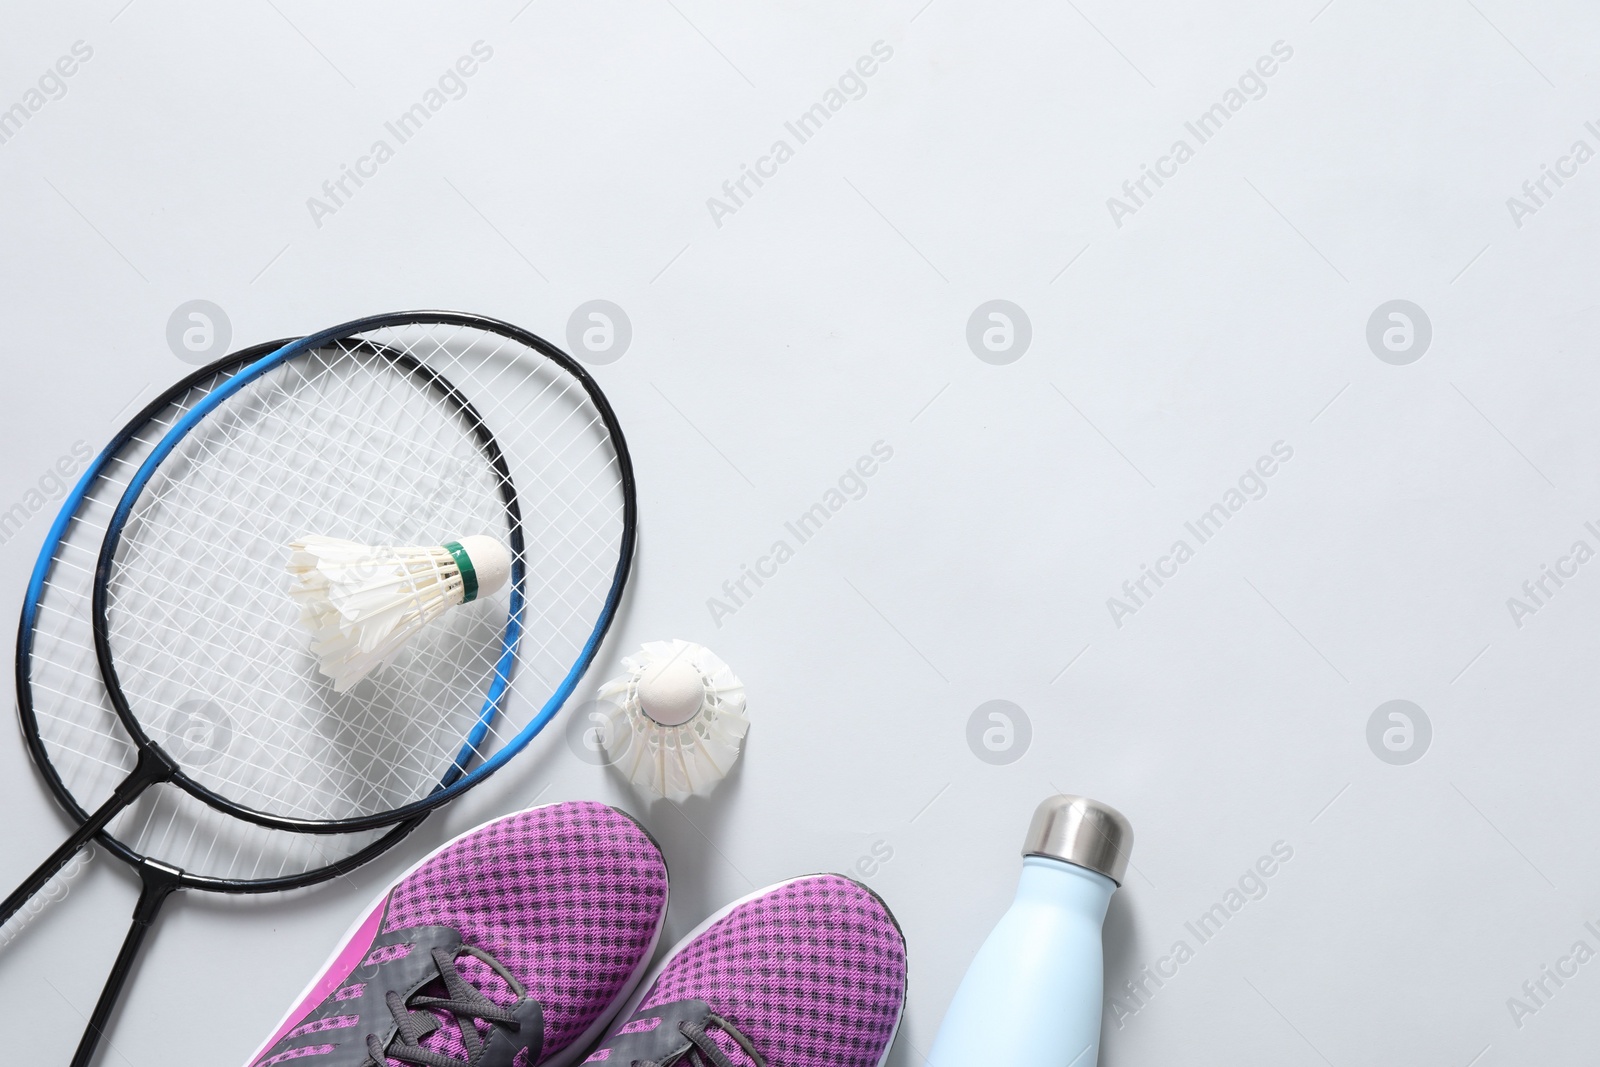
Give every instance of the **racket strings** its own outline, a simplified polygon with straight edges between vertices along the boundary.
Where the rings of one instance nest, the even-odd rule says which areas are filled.
[[[51,768],[85,809],[99,806],[134,766],[138,752],[108,700],[95,655],[91,630],[93,569],[103,534],[127,480],[176,419],[209,390],[205,386],[185,393],[143,427],[105,465],[101,476],[78,506],[50,557],[54,563],[34,612],[28,668],[29,706]],[[112,822],[107,831],[133,851],[201,876],[240,880],[292,878],[352,855],[379,838],[379,831],[330,836],[297,834],[267,829],[226,816],[171,785],[158,785]]]
[[[593,612],[595,591],[608,585],[615,564],[617,530],[621,527],[625,501],[616,484],[620,477],[615,445],[601,429],[604,421],[592,404],[572,400],[583,391],[569,375],[549,375],[534,395],[520,404],[524,411],[543,405],[561,410],[560,419],[528,420],[544,427],[531,450],[543,460],[517,473],[525,489],[522,495],[525,525],[537,531],[527,538],[533,547],[559,543],[570,552],[550,552],[544,570],[535,572],[529,595],[534,623],[543,623],[554,617]],[[552,685],[568,670],[575,647],[556,626],[532,626],[551,635],[532,649],[525,641],[517,669],[530,672],[545,685]],[[504,379],[515,377],[516,363],[507,359],[496,374],[487,378],[477,408],[491,426],[516,417],[514,407],[500,398],[515,398],[516,392],[501,388]],[[416,341],[393,333],[381,335],[378,340],[424,359],[451,348],[451,341],[469,331],[457,330],[449,339]],[[574,520],[581,538],[555,523],[543,528],[537,523],[544,515]],[[479,747],[492,752],[513,729],[490,729],[490,743]],[[590,496],[589,506],[579,506],[570,500],[574,484]],[[555,582],[560,574],[570,578],[569,586],[584,595],[574,597]],[[598,457],[588,478],[580,480],[583,462]],[[516,343],[499,338],[491,358]],[[580,573],[567,561],[574,554],[587,564]],[[577,463],[567,459],[566,450],[582,448]],[[564,477],[551,479],[545,472],[557,468]],[[542,662],[538,652],[549,652],[548,662]],[[527,493],[529,483],[542,492]],[[564,435],[565,447],[556,440]]]
[[[146,489],[124,534],[111,593],[118,671],[133,708],[159,743],[161,720],[201,693],[227,709],[236,741],[223,757],[191,772],[203,784],[245,805],[319,819],[382,810],[424,795],[456,758],[478,717],[486,687],[506,673],[534,682],[535,700],[490,725],[469,755],[485,758],[515,737],[551,687],[564,678],[589,638],[615,573],[626,508],[617,453],[598,411],[576,380],[508,338],[463,328],[407,327],[368,334],[350,350],[311,352],[264,376],[193,430]],[[429,543],[471,532],[507,533],[503,480],[458,411],[440,403],[438,381],[398,364],[396,351],[467,393],[490,433],[506,447],[521,495],[527,577],[523,615],[529,633],[509,670],[499,665],[500,635],[510,605],[503,595],[477,616],[461,611],[434,624],[391,664],[341,702],[314,676],[296,611],[285,594],[283,544],[306,533],[324,533],[374,544]]]
[[[94,805],[105,799],[137,763],[137,749],[124,731],[102,684],[91,636],[92,603],[90,593],[99,544],[125,482],[171,425],[204,394],[192,388],[138,431],[117,454],[109,457],[100,480],[79,503],[52,555],[52,575],[37,606],[30,665],[34,715],[57,771],[70,768],[74,794]]]
[[[207,647],[188,646],[190,664],[220,655],[234,660],[251,642],[230,619],[255,630],[275,623],[277,630],[264,648],[283,648],[287,637],[298,647],[305,643],[295,612],[284,596],[280,554],[286,541],[318,526],[313,516],[284,528],[265,553],[258,544],[260,515],[287,507],[321,487],[324,500],[342,504],[337,510],[356,539],[394,526],[393,505],[401,485],[333,480],[329,468],[357,469],[392,460],[401,445],[410,445],[395,467],[415,469],[438,460],[440,449],[372,429],[373,418],[405,416],[387,401],[395,395],[380,377],[368,379],[368,393],[344,391],[362,407],[331,409],[325,374],[300,375],[290,388],[252,398],[251,408],[266,408],[269,418],[254,424],[246,411],[230,411],[214,432],[198,437],[198,455],[185,460],[202,478],[182,469],[166,483],[188,492],[175,506],[171,492],[156,491],[148,517],[162,506],[184,520],[147,541],[157,553],[206,572],[198,583],[180,583],[176,599],[158,590],[158,632],[215,633],[215,638],[199,638]],[[433,763],[408,768],[404,758],[416,741],[385,727],[384,719],[361,723],[333,738],[315,736],[328,720],[302,705],[298,718],[285,723],[266,717],[264,725],[284,728],[255,735],[273,761],[256,766],[266,772],[259,785],[277,794],[298,785],[310,799],[346,788],[315,772],[324,768],[354,765],[368,772],[350,780],[364,789],[355,806],[371,808],[388,789],[414,790],[419,780],[437,781],[438,769]],[[296,447],[305,440],[325,461],[295,470],[272,447],[243,449],[243,443],[276,445],[286,440]],[[196,514],[211,524],[205,541],[223,544],[222,557],[207,544],[200,560],[193,559]],[[437,693],[403,680],[398,701],[415,709]],[[345,743],[335,760],[320,760],[298,740]],[[388,501],[387,514],[358,518],[364,500]],[[192,689],[206,681],[204,671],[177,674],[180,689]],[[253,575],[236,565],[240,559],[258,561],[270,573]],[[495,512],[502,506],[489,486],[478,487]],[[356,432],[367,438],[363,449],[346,447]],[[249,705],[252,693],[235,687],[231,693]],[[434,663],[415,676],[425,680],[442,664]],[[389,769],[388,781],[374,779],[373,768]],[[220,589],[221,583],[235,583],[235,590]],[[463,456],[459,447],[442,453]],[[413,513],[429,511],[425,501]],[[249,592],[241,602],[236,589]]]
[[[527,424],[544,427],[525,448],[540,459],[517,472],[524,489],[522,495],[524,524],[532,553],[543,550],[546,568],[534,570],[529,585],[530,617],[536,622],[593,610],[593,593],[610,582],[625,503],[616,483],[620,478],[614,444],[603,431],[603,420],[571,376],[547,374],[536,392],[525,400],[503,385],[518,376],[516,360],[507,358],[484,382],[481,398],[475,397],[477,409],[498,436],[507,436],[498,426],[522,418]],[[558,626],[548,626],[550,637],[533,648],[534,652],[559,648],[548,664],[541,663],[525,641],[519,656],[518,670],[531,672],[545,685],[553,684],[568,669],[574,648]],[[451,351],[452,341],[470,332],[462,327],[444,339],[407,337],[396,331],[376,335],[380,344],[393,345],[423,359]],[[565,450],[582,446],[585,457],[603,457],[587,479],[579,482],[579,465],[566,459]],[[493,335],[498,344],[488,353],[491,360],[506,350],[521,349],[515,342]],[[528,418],[520,413],[554,407],[562,413],[558,419]],[[587,596],[569,597],[555,580],[563,574]],[[584,536],[576,537],[554,520],[558,517],[573,521]],[[581,557],[587,565],[581,572],[568,562],[571,554]],[[516,731],[491,728],[492,740]],[[586,492],[591,500],[586,507],[571,500],[576,494],[581,500]],[[546,471],[557,468],[563,477],[551,478]],[[565,610],[558,612],[542,606],[546,602]],[[549,550],[554,543],[571,553]],[[492,752],[497,742],[481,747]],[[527,493],[530,483],[540,492]],[[603,511],[600,522],[592,516]],[[574,485],[584,492],[573,494]]]
[[[571,378],[564,375],[553,377],[533,400],[536,404],[542,401],[561,404],[565,415],[537,440],[538,450],[566,476],[562,479],[550,480],[538,466],[532,470],[533,479],[544,493],[523,495],[533,515],[548,514],[551,498],[570,485],[579,484],[585,490],[593,490],[598,481],[618,478],[616,450],[604,432],[594,432],[604,423],[598,411],[592,405],[571,403],[569,392],[580,389]],[[590,543],[609,543],[607,533],[620,521],[624,503],[618,493],[594,494],[592,510],[570,507],[567,513],[579,523],[585,536],[580,539],[566,535],[571,546],[581,554]],[[587,452],[570,463],[554,443],[558,434],[564,434],[570,441],[587,446]],[[490,422],[503,413],[504,407],[492,400],[488,409],[479,406]],[[593,457],[598,459],[589,478],[579,483],[580,468]],[[607,579],[614,560],[590,557],[587,562],[604,569]],[[607,504],[606,511],[599,521],[591,521],[592,514],[603,502]],[[492,382],[486,394],[492,398],[501,395]],[[587,421],[575,429],[569,421],[581,417]],[[551,388],[560,392],[553,400],[546,395]],[[501,373],[511,372],[509,363]]]

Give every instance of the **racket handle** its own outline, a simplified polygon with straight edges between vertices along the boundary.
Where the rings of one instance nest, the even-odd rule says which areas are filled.
[[[46,886],[52,878],[118,814],[153,784],[172,779],[174,767],[153,749],[142,752],[133,771],[117,788],[109,799],[98,809],[26,880],[0,904],[0,925],[4,924],[29,900]]]
[[[71,1062],[71,1067],[88,1067],[94,1057],[99,1041],[107,1026],[150,927],[166,899],[180,887],[180,872],[146,858],[139,866],[142,888],[127,935]]]

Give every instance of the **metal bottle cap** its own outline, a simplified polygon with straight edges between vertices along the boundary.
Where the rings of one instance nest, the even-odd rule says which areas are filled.
[[[1133,841],[1133,831],[1127,819],[1111,806],[1085,797],[1063,794],[1048,798],[1036,809],[1022,851],[1024,856],[1039,855],[1063,861],[1095,871],[1122,885]]]

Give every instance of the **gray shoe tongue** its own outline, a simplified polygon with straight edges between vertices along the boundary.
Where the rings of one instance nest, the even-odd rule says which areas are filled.
[[[541,1005],[530,998],[513,1008],[512,1013],[517,1017],[519,1026],[513,1033],[497,1026],[487,1039],[482,1057],[474,1067],[520,1067],[537,1063],[542,1051],[544,1029]]]
[[[701,1000],[683,1000],[640,1009],[601,1047],[610,1051],[606,1061],[625,1065],[634,1061],[671,1062],[685,1054],[692,1045],[682,1031],[684,1023],[704,1027],[711,1013],[711,1007]]]
[[[455,962],[456,973],[493,1003],[507,1009],[517,1022],[515,1029],[493,1024],[476,1032],[483,1045],[477,1058],[468,1061],[461,1026],[476,1026],[472,1018],[458,1018],[445,1009],[422,1007],[415,1013],[428,1021],[418,1027],[419,1044],[425,1049],[475,1067],[520,1067],[536,1063],[543,1049],[544,1029],[541,1004],[530,998],[507,1003],[505,980],[475,957],[463,954]],[[416,927],[404,931],[404,939],[414,944],[412,954],[431,960],[435,947],[454,957],[460,948],[460,936],[450,927]],[[447,996],[446,984],[436,968],[429,968],[428,979],[401,992],[407,1002],[419,993],[429,996]],[[392,1038],[395,1028],[390,1027],[387,1034]]]

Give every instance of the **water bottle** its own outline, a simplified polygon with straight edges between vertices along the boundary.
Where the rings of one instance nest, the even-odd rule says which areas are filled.
[[[1098,1057],[1104,982],[1102,926],[1111,896],[1124,877],[1133,836],[1129,822],[1112,807],[1080,796],[1058,795],[1043,802],[1036,810],[1023,849],[1023,869],[1015,900],[978,952],[958,988],[937,1035],[926,1067],[971,1067],[975,1064],[1003,1064],[1009,1067],[1095,1067]]]

